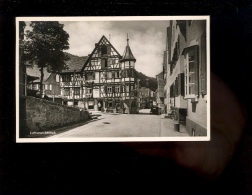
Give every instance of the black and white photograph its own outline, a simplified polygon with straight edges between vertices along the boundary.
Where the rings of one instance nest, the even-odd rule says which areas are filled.
[[[252,119],[252,104],[250,92],[251,85],[252,21],[252,2],[247,0],[173,1],[71,1],[39,0],[31,1],[11,0],[7,1],[1,0],[0,5],[0,77],[1,81],[0,138],[0,194],[164,194],[252,194]]]
[[[124,17],[16,17],[16,109],[17,113],[16,124],[16,142],[56,142],[139,141],[210,141],[210,16],[192,16]]]

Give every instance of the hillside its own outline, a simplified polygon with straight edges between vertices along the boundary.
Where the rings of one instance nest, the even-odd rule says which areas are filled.
[[[64,71],[80,70],[83,66],[88,57],[87,56],[83,56],[81,57],[65,52],[63,53],[68,56],[70,58],[67,62],[66,60],[67,67],[68,65],[68,69]]]
[[[140,79],[139,85],[141,86],[139,87],[146,87],[155,92],[157,88],[157,82],[156,78],[153,77],[149,77],[144,74],[140,72],[136,71],[139,79]],[[146,78],[147,80],[148,78],[148,84],[147,82]]]

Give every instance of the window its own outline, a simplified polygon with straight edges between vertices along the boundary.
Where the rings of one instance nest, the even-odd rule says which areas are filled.
[[[95,105],[94,104],[94,101],[88,101],[88,105],[91,106]]]
[[[203,95],[207,94],[207,68],[206,63],[207,65],[206,60],[206,37],[205,33],[204,33],[201,38],[201,64],[200,68],[201,68],[200,72],[201,88],[201,92]]]
[[[129,85],[126,85],[126,92],[129,92]]]
[[[49,90],[52,90],[52,85],[50,83],[49,88]]]
[[[102,69],[107,68],[107,59],[106,58],[102,58],[101,61],[101,67]]]
[[[115,78],[119,78],[120,76],[120,72],[119,71],[115,71]]]
[[[124,93],[125,92],[124,89],[124,85],[121,85],[120,87],[120,91]]]
[[[88,94],[92,94],[92,88],[87,88],[86,94],[87,93]]]
[[[107,72],[107,79],[111,79],[112,77],[112,72]]]
[[[62,75],[62,80],[63,82],[67,82],[70,81],[70,75]]]
[[[112,93],[112,87],[107,87],[107,93]]]
[[[56,78],[56,82],[59,82],[59,75],[57,73]]]
[[[38,84],[32,84],[32,90],[38,90]]]
[[[80,95],[80,87],[75,87],[74,90],[74,95]]]
[[[111,61],[111,65],[112,65],[116,63],[115,59],[111,59],[110,63]]]
[[[101,55],[103,55],[107,54],[107,46],[106,45],[102,45],[101,48]]]
[[[70,89],[68,88],[64,88],[64,94],[65,96],[69,96],[70,94]]]
[[[185,82],[184,80],[185,86],[185,98],[197,98],[198,92],[198,45],[196,45],[184,49],[183,54],[184,54],[184,58],[185,76]]]
[[[88,80],[95,80],[95,72],[87,72],[85,77],[87,81]]]
[[[120,87],[118,86],[115,87],[115,92],[118,93],[120,92]]]

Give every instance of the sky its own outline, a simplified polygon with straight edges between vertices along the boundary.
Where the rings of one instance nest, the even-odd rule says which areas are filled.
[[[64,30],[70,35],[69,40],[70,48],[66,52],[79,56],[86,56],[92,52],[95,46],[95,43],[98,43],[103,34],[107,38],[120,54],[122,55],[125,49],[127,42],[127,32],[129,39],[129,44],[133,54],[137,61],[135,65],[136,70],[139,71],[148,76],[154,77],[162,71],[163,53],[165,49],[166,33],[166,28],[169,24],[168,20],[155,20],[143,21],[132,20],[128,21],[58,21],[64,25]],[[28,26],[25,30],[29,29]]]

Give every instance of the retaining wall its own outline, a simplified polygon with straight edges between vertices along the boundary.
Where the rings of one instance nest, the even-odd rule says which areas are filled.
[[[20,96],[19,108],[20,108],[19,116],[20,130],[19,128],[20,137],[23,137],[31,132],[47,130],[55,128],[82,121],[87,121],[90,117],[89,113],[86,111],[80,111],[79,108],[75,108],[63,105],[49,101],[29,96]]]

